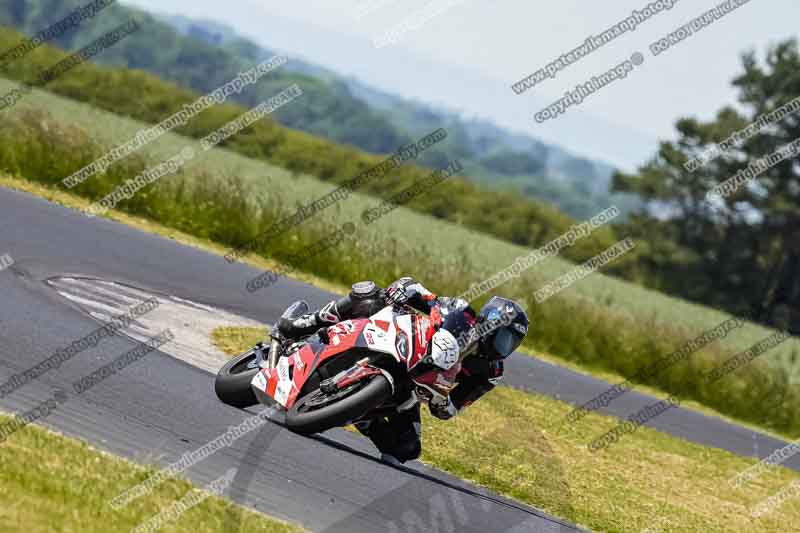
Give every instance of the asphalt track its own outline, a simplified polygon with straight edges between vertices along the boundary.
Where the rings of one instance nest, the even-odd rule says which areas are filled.
[[[245,283],[260,272],[244,264],[228,264],[223,258],[102,219],[92,219],[32,196],[0,188],[0,255],[10,253],[16,264],[0,274],[0,379],[4,380],[50,356],[56,350],[96,329],[96,323],[42,282],[50,277],[68,275],[96,277],[185,298],[268,323],[295,299],[304,298],[313,306],[326,302],[333,295],[291,280],[281,279],[276,285],[252,295],[244,291]],[[380,464],[368,441],[339,429],[314,439],[295,436],[276,424],[269,423],[191,468],[186,474],[198,484],[206,484],[234,466],[240,469],[228,496],[277,517],[294,521],[313,531],[475,531],[548,532],[580,530],[539,511],[492,494],[415,462],[406,471]],[[152,459],[165,465],[209,442],[250,415],[220,403],[214,395],[212,374],[157,351],[85,393],[61,405],[42,424],[88,441],[111,452],[140,461]],[[725,449],[740,455],[763,457],[787,443],[711,417],[676,407],[649,422],[650,427],[702,444]],[[0,399],[1,409],[20,413],[61,390],[71,393],[71,384],[135,345],[128,338],[114,337],[82,353],[33,382]],[[607,383],[521,355],[514,355],[507,364],[507,385],[534,391],[575,404],[584,403],[607,388]],[[601,411],[624,417],[658,400],[632,391]],[[800,457],[794,456],[785,465],[800,471]]]
[[[0,378],[3,382],[98,328],[97,323],[43,282],[50,277],[71,274],[112,280],[203,303],[266,322],[275,319],[294,298],[307,298],[312,305],[322,303],[331,295],[286,279],[255,297],[245,292],[245,282],[260,272],[242,264],[229,265],[224,259],[101,219],[93,219],[34,197],[0,188],[0,255],[9,253],[16,263],[0,273]],[[239,471],[225,495],[273,516],[295,522],[312,531],[347,532],[466,531],[553,532],[581,530],[532,508],[500,497],[415,462],[402,470],[380,463],[369,441],[343,430],[334,430],[314,439],[295,436],[277,424],[267,423],[193,466],[185,475],[202,486],[234,467]],[[107,451],[142,462],[156,461],[166,465],[210,442],[261,409],[243,411],[219,403],[213,392],[213,375],[157,350],[79,396],[72,395],[72,384],[136,345],[125,337],[110,337],[1,399],[0,408],[16,413],[30,409],[61,390],[71,397],[40,423],[69,435],[82,438]],[[239,531],[237,523],[225,531]]]

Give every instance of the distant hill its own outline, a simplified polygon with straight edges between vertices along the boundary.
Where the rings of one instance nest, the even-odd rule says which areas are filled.
[[[576,156],[527,136],[511,133],[487,122],[465,119],[454,113],[392,95],[308,62],[292,58],[290,62],[260,81],[257,86],[232,98],[240,104],[252,107],[294,82],[301,86],[305,95],[302,101],[277,111],[273,117],[283,125],[378,154],[393,152],[397,147],[439,127],[446,127],[449,135],[447,141],[425,153],[420,163],[438,168],[457,157],[464,166],[464,174],[475,182],[491,188],[519,191],[529,197],[544,200],[574,217],[585,218],[614,203],[626,212],[639,204],[631,196],[609,193],[612,167]],[[92,20],[54,40],[54,45],[74,50],[98,37],[112,26],[134,16],[144,23],[141,30],[96,57],[98,63],[141,69],[199,92],[209,92],[257,62],[276,53],[240,36],[230,27],[210,21],[197,21],[178,16],[151,15],[126,6],[112,5]],[[0,8],[0,23],[33,35],[83,3],[75,0],[12,0]]]
[[[436,109],[426,104],[405,99],[370,86],[354,78],[341,76],[330,70],[303,60],[293,59],[284,69],[328,82],[331,90],[345,89],[337,97],[359,99],[374,111],[380,111],[394,127],[415,137],[438,127],[445,127],[450,135],[447,155],[464,161],[467,175],[482,184],[497,188],[515,188],[529,196],[547,200],[569,214],[579,218],[589,216],[613,203],[626,212],[640,206],[634,196],[609,193],[614,167],[605,163],[575,156],[560,148],[525,135],[510,132],[487,121],[464,118],[451,111]],[[212,21],[192,19],[177,15],[156,15],[184,35],[224,49],[255,62],[274,55],[275,51],[260,46],[240,36],[229,26]],[[441,153],[431,152],[422,162],[435,166],[443,160]],[[302,125],[286,124],[305,130]]]

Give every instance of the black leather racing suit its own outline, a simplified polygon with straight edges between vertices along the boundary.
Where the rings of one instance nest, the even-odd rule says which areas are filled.
[[[449,405],[428,404],[431,413],[439,419],[449,419],[494,388],[503,375],[503,361],[488,361],[478,353],[478,343],[473,343],[462,348],[466,354],[460,371],[456,378],[456,386],[449,395]],[[418,402],[410,409],[398,412],[382,419],[356,425],[360,432],[371,439],[378,449],[402,462],[418,458],[421,452],[421,437],[420,408]],[[317,311],[291,320],[281,319],[278,325],[279,332],[285,338],[294,339],[311,334],[322,328],[345,320],[370,316],[389,302],[378,302],[366,296],[358,289],[363,284],[356,284],[350,294],[328,303]],[[418,311],[428,314],[437,306],[447,307],[450,312],[464,312],[473,324],[477,315],[466,301],[457,298],[437,297],[410,277],[404,277],[394,282],[385,292],[390,295],[400,291],[405,294],[404,302]]]

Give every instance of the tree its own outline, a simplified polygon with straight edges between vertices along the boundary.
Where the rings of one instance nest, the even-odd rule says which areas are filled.
[[[647,202],[647,206],[629,226],[631,233],[668,236],[682,252],[680,264],[666,257],[655,267],[661,276],[675,275],[672,287],[682,296],[737,312],[745,312],[762,303],[764,281],[777,257],[800,242],[800,168],[794,155],[775,164],[727,195],[710,199],[707,192],[757,161],[783,148],[800,137],[800,113],[791,114],[761,130],[758,134],[693,170],[687,169],[687,162],[757,121],[761,115],[772,112],[800,96],[800,55],[795,39],[770,48],[762,65],[752,51],[743,55],[743,73],[732,81],[738,90],[740,109],[726,107],[719,111],[715,119],[704,123],[692,118],[677,121],[678,141],[661,143],[658,154],[634,175],[618,173],[614,176],[614,190],[635,193]]]
[[[794,334],[800,334],[800,246],[795,246],[784,253],[776,263],[766,285],[764,300],[758,310],[759,318],[777,328],[788,330]]]

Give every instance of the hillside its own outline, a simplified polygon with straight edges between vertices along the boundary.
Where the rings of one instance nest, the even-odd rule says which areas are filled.
[[[517,190],[529,197],[548,201],[575,218],[586,218],[612,204],[617,205],[624,215],[642,206],[634,195],[610,192],[613,167],[605,163],[576,156],[558,147],[521,134],[510,132],[486,121],[463,117],[458,113],[402,98],[370,86],[352,77],[343,77],[328,69],[296,57],[286,66],[287,70],[326,81],[337,98],[356,98],[374,112],[380,113],[393,127],[412,136],[419,136],[438,127],[446,127],[450,133],[446,155],[463,161],[468,177],[491,188]],[[230,27],[213,21],[195,20],[177,15],[157,16],[185,35],[254,61],[261,60],[276,53],[241,37]],[[422,163],[433,166],[441,163],[441,154],[433,151],[422,158]],[[303,123],[282,122],[286,124],[308,132]]]
[[[274,73],[256,89],[232,97],[239,103],[251,107],[291,83],[297,83],[308,97],[303,103],[277,111],[273,117],[281,124],[376,154],[387,153],[436,128],[445,126],[450,134],[447,142],[427,152],[419,162],[425,166],[437,167],[456,157],[463,163],[465,177],[494,189],[521,191],[525,196],[549,202],[575,218],[588,217],[614,203],[626,214],[639,204],[632,195],[609,193],[611,168],[607,165],[571,155],[557,148],[524,136],[511,134],[490,124],[465,120],[454,113],[436,109],[375,90],[355,80],[347,79],[321,67],[293,58],[284,68]],[[114,5],[104,10],[102,17],[84,23],[79,31],[71,31],[55,39],[52,43],[66,49],[77,49],[109,29],[134,15],[144,23],[141,30],[96,58],[97,63],[141,69],[204,94],[223,84],[234,75],[275,53],[236,35],[231,29],[215,23],[197,22],[177,17],[155,17],[127,6]],[[36,0],[32,2],[12,2],[0,11],[0,23],[32,35],[83,3],[79,0]]]
[[[483,190],[462,177],[453,177],[444,185],[449,196],[421,195],[408,205],[422,213],[453,222],[523,245],[541,245],[567,231],[575,220],[547,204],[522,198],[509,192],[495,192]],[[141,71],[98,66],[86,63],[47,83],[48,90],[113,112],[155,124],[202,96]],[[327,181],[341,184],[381,162],[382,158],[302,132],[283,127],[268,116],[222,143],[225,147],[248,157],[269,162],[297,173],[307,173]],[[176,132],[195,138],[202,138],[245,112],[247,108],[231,103],[224,103],[205,110],[193,120],[176,128]],[[0,65],[0,73],[12,79],[33,81],[39,73],[64,58],[66,53],[46,45],[33,51],[24,60]],[[429,174],[430,170],[408,163],[398,168],[382,179],[364,184],[362,192],[385,198]],[[587,259],[613,242],[613,232],[606,227],[596,233],[591,243],[579,244],[564,254],[576,260]],[[285,85],[271,78],[273,72],[261,79],[257,86],[272,96],[285,89]],[[23,38],[17,32],[0,28],[0,49],[9,49]],[[632,277],[636,275],[634,257],[620,262],[615,271]],[[139,36],[143,29],[104,52],[111,52]],[[314,95],[304,91],[298,102],[315,102]],[[445,143],[445,139],[422,152],[426,153]],[[439,168],[446,166],[450,159],[444,159]],[[285,110],[297,107],[294,101]]]

